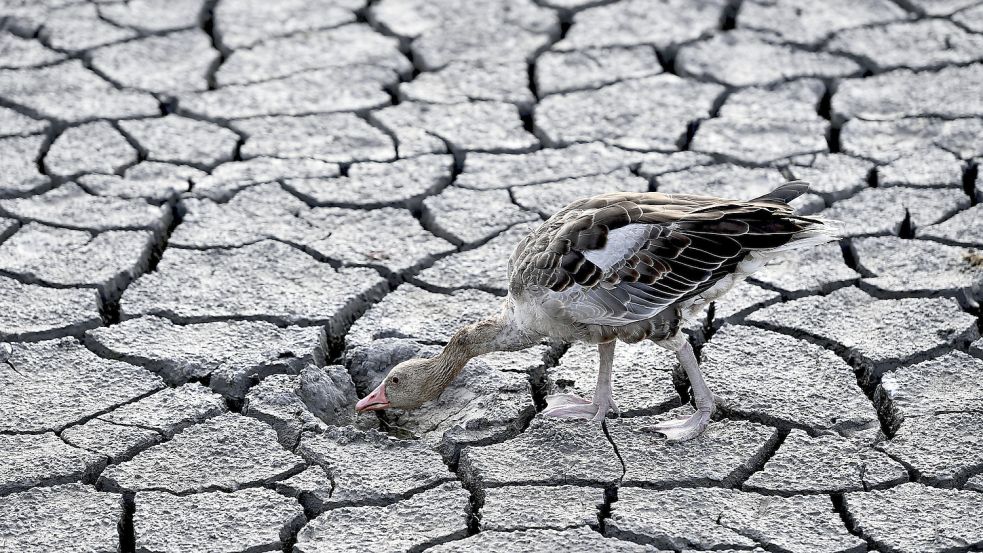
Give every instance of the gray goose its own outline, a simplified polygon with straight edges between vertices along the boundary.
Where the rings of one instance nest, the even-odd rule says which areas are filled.
[[[796,180],[782,185],[769,194],[747,201],[692,195],[670,195],[659,193],[610,193],[574,201],[522,239],[509,259],[509,292],[499,314],[457,330],[440,354],[430,359],[411,359],[395,366],[376,389],[356,404],[359,412],[390,408],[413,409],[439,396],[472,357],[495,351],[516,351],[539,343],[545,338],[596,343],[599,355],[599,371],[595,393],[590,400],[571,394],[549,395],[543,416],[577,418],[600,421],[617,407],[612,396],[612,367],[616,341],[632,343],[647,339],[674,352],[691,385],[696,411],[689,417],[660,423],[648,428],[672,441],[686,441],[702,433],[715,410],[715,398],[705,383],[691,345],[681,331],[687,319],[696,316],[708,304],[776,256],[793,249],[809,247],[837,239],[828,222],[796,215],[788,203],[809,189],[807,184]]]

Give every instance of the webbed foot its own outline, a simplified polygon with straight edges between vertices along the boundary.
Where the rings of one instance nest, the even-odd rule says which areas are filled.
[[[591,401],[574,394],[554,394],[546,397],[547,406],[541,414],[546,417],[582,419],[600,422],[605,418],[608,412],[621,413],[612,398],[597,398]]]
[[[681,442],[690,440],[695,438],[702,434],[708,425],[712,415],[712,411],[698,410],[690,416],[679,417],[675,419],[661,422],[654,425],[643,427],[640,430],[644,432],[649,432],[661,434],[670,442]]]

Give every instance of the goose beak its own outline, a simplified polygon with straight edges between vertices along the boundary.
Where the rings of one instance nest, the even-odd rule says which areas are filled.
[[[383,382],[374,390],[370,394],[358,401],[355,407],[357,412],[373,411],[378,410],[383,410],[389,407],[389,402],[385,393],[385,383]]]

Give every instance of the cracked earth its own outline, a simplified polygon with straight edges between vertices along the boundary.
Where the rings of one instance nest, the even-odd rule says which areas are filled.
[[[977,181],[983,152],[983,4],[976,0],[283,0],[0,0],[0,551],[39,552],[615,551],[958,552],[983,549],[983,319],[983,210]],[[651,345],[622,345],[616,352],[614,387],[623,415],[595,425],[537,417],[549,392],[591,393],[596,373],[596,353],[587,346],[549,343],[521,352],[477,357],[438,400],[417,411],[356,416],[352,406],[398,361],[436,352],[457,327],[493,312],[505,294],[506,257],[522,235],[573,198],[620,189],[752,198],[793,177],[811,181],[813,192],[797,200],[799,211],[842,220],[844,239],[768,266],[714,305],[687,329],[710,386],[725,404],[703,437],[674,445],[637,429],[689,411],[687,385],[671,356]]]

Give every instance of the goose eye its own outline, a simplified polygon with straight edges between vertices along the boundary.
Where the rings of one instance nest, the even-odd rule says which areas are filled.
[[[390,382],[393,384],[398,384],[399,380],[399,378],[397,377],[393,377]]]

